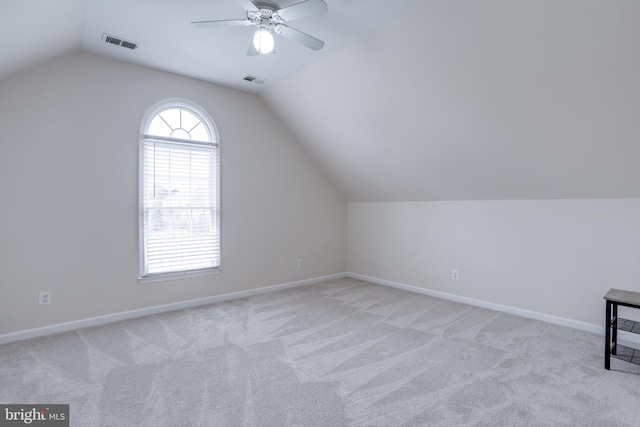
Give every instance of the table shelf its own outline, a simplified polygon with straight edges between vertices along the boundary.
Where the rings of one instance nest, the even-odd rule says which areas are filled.
[[[622,345],[620,344],[616,344],[616,354],[611,354],[611,357],[628,362],[633,364],[640,365],[640,350]]]
[[[617,326],[618,330],[626,331],[631,333],[640,334],[640,322],[630,320],[621,318],[617,319]]]

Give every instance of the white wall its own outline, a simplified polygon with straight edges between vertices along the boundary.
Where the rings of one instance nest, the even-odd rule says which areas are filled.
[[[592,200],[556,200],[354,203],[349,203],[349,272],[385,280],[591,324],[601,326],[604,321],[604,295],[610,287],[640,292],[640,199],[596,199]],[[456,268],[460,273],[458,282],[451,279],[451,273]]]
[[[347,205],[341,193],[321,173],[285,131],[257,96],[166,73],[107,59],[85,53],[74,53],[0,82],[0,181],[2,185],[0,211],[0,334],[142,308],[346,272]],[[154,103],[169,98],[189,99],[206,109],[218,126],[221,138],[222,250],[222,272],[217,275],[144,285],[138,284],[138,220],[137,211],[138,136],[141,118]],[[37,306],[38,292],[53,291],[52,305]],[[297,258],[304,258],[304,269],[297,269]]]

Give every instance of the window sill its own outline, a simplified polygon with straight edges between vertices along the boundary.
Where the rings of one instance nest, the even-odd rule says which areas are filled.
[[[203,276],[219,274],[221,271],[220,267],[213,268],[204,270],[198,270],[182,272],[168,273],[162,273],[138,278],[140,284],[145,284],[168,281],[184,279],[187,278]]]

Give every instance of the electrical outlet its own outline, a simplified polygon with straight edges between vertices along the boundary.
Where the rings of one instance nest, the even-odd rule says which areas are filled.
[[[303,259],[298,259],[298,268],[303,268]]]
[[[51,291],[47,291],[45,292],[40,292],[39,295],[39,305],[46,305],[51,304],[51,297],[52,293]]]
[[[452,280],[459,280],[459,271],[457,270],[452,270],[452,272],[451,276]]]

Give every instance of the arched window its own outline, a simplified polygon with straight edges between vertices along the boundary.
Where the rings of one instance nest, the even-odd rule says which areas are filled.
[[[217,131],[212,121],[202,109],[186,102],[172,102],[159,105],[148,113],[143,123],[140,141],[140,217],[141,279],[150,281],[172,277],[214,272],[220,268],[219,188],[219,152]]]

